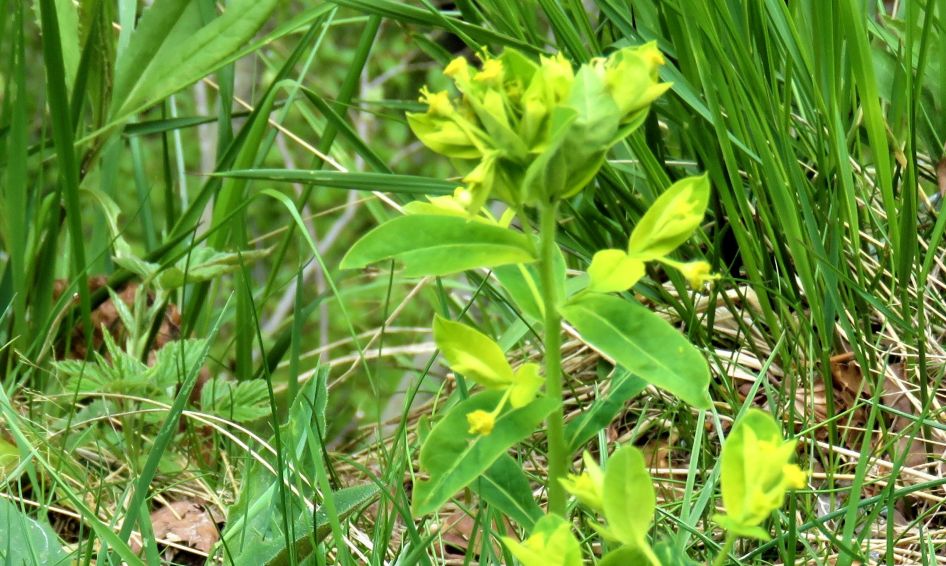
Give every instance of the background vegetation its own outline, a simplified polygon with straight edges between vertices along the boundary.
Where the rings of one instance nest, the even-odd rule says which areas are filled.
[[[511,46],[534,55],[560,51],[577,63],[621,46],[656,40],[668,59],[661,78],[674,83],[640,130],[617,147],[590,189],[570,202],[560,238],[570,267],[585,268],[594,250],[620,246],[643,211],[672,180],[702,171],[710,176],[714,196],[702,235],[682,256],[705,256],[724,277],[703,294],[688,291],[679,276],[653,272],[634,288],[637,297],[675,323],[705,352],[713,371],[713,411],[695,411],[650,388],[642,393],[618,387],[622,373],[574,338],[565,343],[567,414],[573,416],[601,398],[612,404],[597,416],[592,449],[615,442],[642,446],[659,481],[657,530],[688,546],[691,556],[714,556],[721,542],[709,522],[717,499],[719,437],[744,407],[770,409],[800,441],[799,463],[813,471],[810,481],[771,522],[772,541],[735,548],[734,564],[937,564],[944,561],[943,396],[946,321],[940,204],[946,189],[946,0],[867,1],[775,0],[457,0],[208,1],[0,0],[0,554],[11,563],[202,563],[209,558],[227,563],[495,563],[509,560],[497,540],[509,527],[489,506],[464,493],[441,516],[415,522],[408,509],[419,438],[430,428],[429,415],[456,401],[428,332],[433,313],[463,315],[526,360],[538,352],[527,325],[485,271],[456,279],[403,279],[395,265],[359,273],[338,271],[338,261],[353,239],[412,199],[453,190],[449,165],[420,147],[405,124],[421,84],[447,86],[440,70],[452,56]],[[518,458],[529,475],[542,470],[542,434]]]

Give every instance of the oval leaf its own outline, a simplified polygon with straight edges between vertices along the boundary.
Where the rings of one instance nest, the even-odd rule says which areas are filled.
[[[412,512],[416,517],[435,512],[458,491],[479,477],[501,456],[512,446],[532,434],[536,428],[557,405],[554,400],[543,397],[520,409],[506,411],[498,416],[491,435],[473,435],[468,432],[466,414],[476,410],[493,410],[504,393],[497,391],[489,391],[471,397],[452,408],[442,420],[432,429],[421,450],[420,463],[422,470],[429,474],[429,479],[415,481],[413,492]]]
[[[544,319],[544,305],[542,297],[542,281],[536,265],[528,265],[519,264],[497,267],[492,273],[500,283],[504,287],[515,305],[533,322],[541,324]],[[566,266],[564,256],[559,248],[553,256],[556,288],[556,296],[565,298],[569,294],[566,289]]]
[[[523,543],[509,537],[502,537],[503,542],[520,563],[524,566],[581,566],[583,563],[580,544],[572,532],[570,523],[558,515],[552,514],[543,517],[536,523],[529,538]]]
[[[645,274],[645,263],[639,259],[630,256],[622,250],[608,249],[596,252],[587,271],[590,278],[589,291],[604,293],[626,291],[638,282]]]
[[[536,522],[544,513],[535,501],[529,481],[518,462],[507,454],[503,454],[477,481],[471,484],[475,492],[503,515],[528,530],[532,529]]]
[[[633,446],[625,446],[615,451],[608,460],[604,476],[604,514],[607,520],[609,531],[622,542],[638,549],[647,548],[647,534],[652,521],[655,507],[655,491],[641,451]]]
[[[0,498],[0,559],[5,559],[5,564],[66,564],[70,563],[68,555],[64,550],[57,536],[47,524],[38,522],[20,511],[15,505]]]
[[[408,215],[391,220],[373,229],[355,243],[342,260],[341,265],[343,269],[361,268],[371,263],[387,259],[399,259],[405,263],[405,276],[446,275],[480,267],[491,267],[515,263],[526,263],[535,261],[532,244],[525,235],[497,226],[468,221],[464,218],[445,216]]]
[[[468,377],[480,385],[490,388],[505,387],[514,381],[513,371],[506,359],[504,352],[497,343],[484,334],[469,326],[446,319],[438,315],[434,319],[433,330],[435,342],[448,362],[451,369]]]
[[[598,294],[584,294],[560,308],[565,319],[578,330],[584,341],[646,381],[675,395],[692,406],[705,409],[711,406],[708,390],[710,376],[707,363],[699,351],[668,323],[641,305],[613,296]]]
[[[633,230],[629,243],[629,252],[643,261],[665,256],[687,240],[699,226],[703,219],[708,202],[710,188],[707,175],[695,177],[687,177],[673,184],[655,200]]]

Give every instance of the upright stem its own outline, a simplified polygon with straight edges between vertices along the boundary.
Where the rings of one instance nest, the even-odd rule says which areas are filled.
[[[713,566],[724,566],[727,562],[729,558],[729,554],[733,547],[737,537],[727,530],[725,541],[722,548],[713,563]]]
[[[542,206],[540,214],[540,268],[545,319],[544,327],[546,394],[558,402],[558,406],[547,418],[548,457],[548,512],[565,517],[566,501],[565,492],[560,480],[565,477],[567,470],[567,458],[564,431],[564,414],[562,404],[561,337],[561,318],[556,307],[558,302],[555,266],[555,256],[557,252],[556,235],[556,222],[558,203]]]

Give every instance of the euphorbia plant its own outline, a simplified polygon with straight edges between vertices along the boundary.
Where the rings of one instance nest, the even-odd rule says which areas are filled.
[[[658,80],[658,70],[665,60],[654,44],[625,48],[575,68],[562,56],[540,57],[538,63],[510,48],[496,58],[484,53],[478,70],[459,57],[444,69],[461,96],[421,89],[427,112],[407,115],[412,128],[424,145],[450,158],[462,174],[463,185],[453,193],[406,205],[407,215],[380,225],[358,241],[341,262],[343,268],[356,268],[385,259],[401,260],[405,276],[445,275],[475,268],[494,268],[501,284],[541,326],[544,350],[544,379],[538,366],[528,363],[514,369],[497,343],[471,327],[439,317],[434,322],[434,338],[450,367],[483,388],[451,407],[427,436],[419,460],[428,479],[415,481],[412,508],[416,516],[434,512],[459,490],[469,485],[548,544],[572,546],[560,532],[566,512],[567,467],[581,435],[567,435],[562,410],[561,328],[563,317],[593,346],[635,375],[698,408],[710,408],[708,368],[702,356],[674,327],[635,301],[609,294],[628,290],[643,277],[645,263],[655,261],[682,272],[695,287],[713,278],[707,262],[678,262],[669,256],[700,227],[708,201],[710,187],[705,176],[684,178],[666,189],[641,218],[624,249],[606,249],[593,255],[584,289],[565,281],[564,261],[555,239],[561,202],[581,191],[600,169],[610,148],[643,124],[651,103],[670,87]],[[547,489],[548,513],[560,517],[539,519],[542,513],[533,501],[524,476],[506,452],[534,432],[544,419],[548,442]],[[485,205],[495,199],[507,206],[498,219]],[[614,532],[611,517],[602,534]],[[636,550],[654,555],[641,544]],[[520,546],[523,557],[531,550]]]

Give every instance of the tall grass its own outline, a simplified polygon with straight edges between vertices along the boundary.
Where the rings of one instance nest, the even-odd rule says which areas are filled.
[[[638,396],[596,435],[595,449],[617,438],[652,452],[663,495],[657,524],[697,557],[712,556],[720,544],[709,519],[717,505],[718,445],[733,418],[750,405],[771,409],[802,442],[813,479],[774,520],[772,541],[735,548],[732,563],[935,564],[942,559],[942,405],[944,301],[942,196],[946,189],[946,0],[841,1],[559,0],[336,0],[314,4],[242,0],[225,3],[155,0],[149,9],[127,0],[0,2],[0,376],[0,497],[16,507],[1,507],[0,554],[38,563],[67,555],[76,563],[197,561],[368,564],[511,561],[496,539],[508,528],[490,505],[459,493],[454,510],[437,519],[413,520],[408,509],[417,448],[431,422],[425,417],[466,394],[443,378],[426,328],[434,312],[473,319],[525,358],[536,348],[528,325],[485,272],[454,280],[403,280],[393,265],[379,272],[341,273],[334,267],[356,235],[413,199],[452,191],[449,168],[417,145],[403,121],[421,83],[446,84],[438,69],[456,53],[513,47],[532,55],[561,51],[577,63],[624,45],[656,41],[668,60],[661,78],[674,84],[639,131],[617,147],[591,189],[569,203],[558,233],[570,267],[584,269],[594,249],[619,246],[647,206],[676,178],[707,171],[715,191],[710,220],[685,257],[704,255],[725,277],[706,295],[691,294],[678,276],[652,272],[634,293],[687,332],[713,363],[715,410],[695,413],[650,390]],[[152,535],[152,511],[180,500],[197,501],[221,518],[210,550]],[[608,362],[571,340],[565,342],[566,415],[608,391]],[[542,437],[516,457],[528,474],[540,474],[546,448]],[[160,380],[153,368],[167,338],[208,339],[165,358]],[[36,546],[36,529],[52,529],[59,539],[48,548]],[[128,361],[103,343],[102,321]]]

